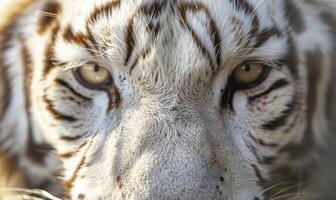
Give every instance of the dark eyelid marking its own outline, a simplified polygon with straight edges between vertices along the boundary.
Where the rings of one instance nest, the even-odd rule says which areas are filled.
[[[87,101],[92,101],[92,99],[83,95],[79,93],[73,88],[72,89],[72,85],[71,87],[70,84],[65,81],[61,79],[56,79],[55,82],[59,84],[61,86],[68,89],[71,92],[78,97],[79,97],[84,100]]]
[[[249,97],[248,99],[249,103],[251,103],[257,99],[270,93],[274,91],[275,90],[288,86],[289,84],[288,80],[284,79],[281,79],[272,84],[270,88],[263,92],[254,96]]]

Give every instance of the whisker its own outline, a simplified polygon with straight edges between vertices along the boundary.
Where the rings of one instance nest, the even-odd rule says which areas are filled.
[[[6,193],[13,196],[22,196],[23,198],[23,199],[31,199],[29,198],[25,198],[23,197],[32,197],[37,198],[41,197],[41,199],[54,200],[60,200],[62,199],[58,198],[43,190],[38,189],[34,189],[16,188],[0,188],[0,197]]]
[[[316,195],[315,194],[305,193],[287,193],[289,194],[285,194],[268,200],[273,200],[284,199],[282,198],[286,197],[286,199],[291,197],[294,198],[298,198],[307,200],[308,199],[315,199],[316,197]],[[300,196],[297,196],[298,195]]]
[[[261,196],[268,191],[282,185],[290,183],[290,181],[282,181],[284,182],[280,182],[276,184],[270,186],[266,188],[257,195],[257,196]]]
[[[264,0],[260,0],[254,9],[253,12],[254,14],[256,12],[258,8],[262,6],[262,4],[266,1]]]
[[[57,14],[44,11],[38,11],[38,13],[44,16],[54,17],[59,16]]]
[[[270,198],[271,200],[274,196],[274,198],[278,196],[281,196],[281,194],[287,191],[291,191],[289,190],[294,189],[297,187],[298,187],[299,184],[294,184],[294,185],[287,187],[284,188],[276,192],[270,196]]]

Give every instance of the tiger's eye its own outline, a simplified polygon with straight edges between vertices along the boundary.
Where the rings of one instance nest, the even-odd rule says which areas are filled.
[[[264,65],[260,64],[244,64],[246,65],[242,65],[235,69],[234,73],[233,75],[236,82],[240,84],[251,84],[259,80],[264,75],[266,70]]]
[[[111,83],[110,82],[112,78],[109,71],[107,69],[94,64],[87,64],[80,67],[76,70],[76,72],[81,83],[85,86],[91,88],[97,88],[102,87],[109,83]]]

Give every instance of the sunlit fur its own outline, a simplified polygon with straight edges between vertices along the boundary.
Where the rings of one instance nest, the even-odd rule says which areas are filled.
[[[0,187],[41,188],[62,198],[81,199],[212,199],[220,200],[283,199],[311,199],[319,194],[315,181],[319,165],[319,151],[329,145],[329,129],[334,116],[332,77],[333,73],[332,62],[332,25],[333,1],[306,0],[105,0],[34,0],[27,6],[22,6],[6,21],[0,33]],[[271,72],[261,84],[245,90],[234,90],[230,83],[230,75],[241,63],[261,63],[272,68]],[[109,70],[115,83],[106,90],[94,90],[84,87],[73,74],[74,70],[86,63],[94,63]]]

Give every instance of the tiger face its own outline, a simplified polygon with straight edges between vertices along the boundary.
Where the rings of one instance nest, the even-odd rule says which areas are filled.
[[[26,100],[29,104],[27,114],[35,144],[43,142],[54,148],[52,159],[39,156],[41,165],[51,169],[59,161],[61,182],[71,199],[264,199],[278,197],[284,199],[303,193],[298,187],[310,178],[306,176],[314,166],[315,150],[326,128],[324,112],[325,98],[329,77],[329,43],[328,26],[320,19],[320,11],[307,1],[280,0],[276,1],[238,0],[221,1],[209,0],[190,1],[138,0],[131,1],[111,0],[83,1],[82,0],[37,2],[29,9],[38,11],[22,20],[28,24],[19,38],[23,67],[29,75],[26,79]],[[15,54],[13,49],[7,56]]]

